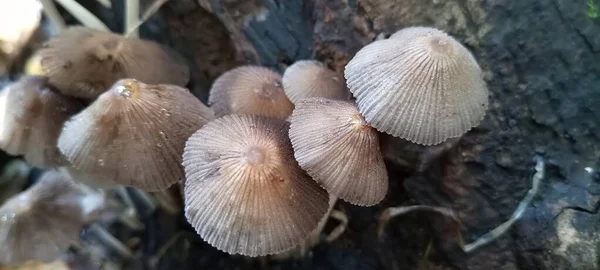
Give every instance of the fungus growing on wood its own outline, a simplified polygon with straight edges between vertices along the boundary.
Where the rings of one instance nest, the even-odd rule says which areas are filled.
[[[291,101],[296,104],[301,100],[305,98],[320,97],[338,100],[347,100],[349,97],[349,93],[346,88],[343,75],[335,72],[331,70],[321,63],[313,60],[302,60],[296,62],[285,70],[282,80],[285,92]]]
[[[183,159],[186,174],[185,191],[185,209],[186,217],[203,239],[220,250],[233,254],[241,254],[249,256],[259,256],[278,253],[289,249],[303,242],[316,227],[328,208],[328,194],[299,167],[293,156],[293,150],[288,137],[289,124],[285,120],[249,115],[230,115],[218,119],[209,123],[192,135],[186,144]]]
[[[481,122],[488,105],[488,92],[480,69],[473,55],[460,43],[442,31],[431,28],[420,27],[402,30],[389,39],[377,41],[361,49],[347,65],[345,71],[348,87],[355,97],[359,109],[369,124],[378,130],[419,144],[430,145],[439,143],[449,138],[460,136]]]
[[[75,179],[102,186],[109,185],[120,185],[131,186],[150,191],[156,191],[165,189],[184,178],[181,157],[186,139],[203,125],[214,118],[212,111],[191,94],[187,89],[172,85],[149,85],[133,79],[127,79],[119,81],[87,108],[67,122],[58,142],[59,148],[71,163],[69,171]]]
[[[151,84],[170,84],[185,86],[189,80],[189,68],[173,60],[179,58],[176,54],[164,46],[154,42],[130,38],[115,34],[83,27],[72,27],[63,31],[57,36],[46,43],[44,48],[40,51],[42,67],[51,84],[55,86],[63,93],[70,96],[92,99],[104,92],[120,79],[131,78]]]
[[[274,117],[284,119],[291,115],[293,109],[293,105],[284,92],[280,74],[267,68],[258,66],[242,66],[231,70],[221,75],[214,83],[210,91],[209,104],[214,111],[216,116],[219,117],[230,114],[247,114]]]
[[[86,194],[64,174],[57,171],[49,171],[42,176],[39,181],[27,190],[10,199],[0,207],[0,265],[12,265],[21,264],[30,260],[49,262],[55,259],[72,244],[77,243],[80,231],[87,219],[87,215],[99,205],[95,202],[90,204],[85,199]]]
[[[379,146],[378,133],[366,123],[353,103],[345,101],[337,101],[321,98],[302,99],[297,105],[292,115],[289,134],[294,150],[296,160],[305,171],[325,189],[331,194],[353,204],[365,206],[370,206],[379,202],[385,197],[388,187],[388,177],[382,154]]]
[[[24,155],[25,160],[34,166],[43,168],[63,165],[65,160],[57,147],[57,141],[64,122],[83,107],[79,101],[60,94],[47,84],[47,78],[40,76],[24,76],[19,81],[8,86],[0,93],[0,148],[10,154],[15,155]]]

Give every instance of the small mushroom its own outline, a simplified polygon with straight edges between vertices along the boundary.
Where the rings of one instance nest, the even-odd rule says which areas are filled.
[[[249,114],[263,116],[275,117],[284,119],[291,115],[293,109],[293,105],[284,92],[280,74],[267,68],[258,66],[242,66],[224,73],[215,81],[210,91],[209,100],[209,104],[214,111],[216,116],[219,117],[230,114]]]
[[[440,30],[420,27],[402,30],[389,39],[377,41],[361,49],[348,64],[345,69],[345,77],[349,88],[356,98],[358,108],[369,124],[378,130],[419,144],[428,145],[438,144],[449,138],[458,137],[480,123],[484,116],[488,105],[488,93],[481,70],[472,54],[456,40]]]
[[[83,107],[78,100],[61,95],[47,84],[47,78],[40,76],[23,76],[19,81],[6,87],[0,94],[0,148],[12,155],[24,155],[25,160],[34,166],[42,168],[64,165],[65,161],[57,146],[57,141],[64,122]]]
[[[85,181],[98,186],[122,185],[135,187],[148,191],[163,190],[184,178],[181,157],[186,139],[203,125],[214,118],[212,111],[191,94],[187,89],[172,85],[149,85],[133,79],[125,79],[119,81],[87,108],[67,122],[58,142],[59,148],[71,163],[69,171],[76,180]]]
[[[189,80],[189,68],[180,63],[181,58],[166,47],[155,42],[130,38],[115,34],[83,27],[70,27],[46,43],[44,47],[40,52],[42,69],[49,78],[51,84],[55,86],[63,93],[70,96],[93,99],[108,89],[119,79],[132,78],[151,84],[170,84],[185,86]]]
[[[49,262],[59,257],[70,245],[78,242],[79,233],[86,220],[86,216],[89,210],[85,204],[85,193],[64,174],[57,171],[50,171],[43,174],[39,181],[27,190],[10,199],[0,207],[0,265],[18,265],[30,260]]]
[[[349,97],[349,93],[346,88],[343,75],[335,72],[331,70],[321,63],[313,60],[302,60],[296,62],[285,70],[282,80],[285,92],[291,101],[296,104],[301,100],[305,98],[317,97],[321,97],[338,100],[347,100]]]
[[[321,98],[312,98],[303,100],[297,103],[291,119],[291,124],[289,133],[296,159],[302,168],[329,193],[355,205],[370,206],[379,203],[386,195],[388,188],[388,177],[382,154],[379,146],[378,133],[368,125],[353,103],[345,101],[337,101]]]
[[[328,208],[328,194],[299,167],[293,156],[293,151],[287,133],[289,125],[286,121],[274,118],[246,115],[230,115],[218,119],[209,123],[192,135],[186,144],[183,159],[186,174],[185,191],[185,213],[188,220],[204,240],[218,249],[231,254],[240,254],[250,256],[260,256],[282,252],[302,243],[316,227]]]

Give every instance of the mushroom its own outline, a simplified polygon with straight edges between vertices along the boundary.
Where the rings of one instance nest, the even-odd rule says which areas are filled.
[[[6,87],[0,94],[0,148],[12,155],[22,155],[32,165],[42,168],[64,165],[65,161],[57,147],[57,140],[61,131],[63,123],[82,108],[82,104],[77,100],[61,95],[47,84],[47,78],[42,76],[23,76],[19,81]]]
[[[57,171],[49,171],[44,173],[38,182],[25,191],[10,199],[0,207],[0,265],[12,265],[21,264],[30,260],[49,262],[55,259],[72,244],[77,243],[80,230],[87,220],[87,216],[98,204],[89,205],[86,199],[86,194],[64,174]]]
[[[440,30],[420,27],[405,29],[393,35],[390,39],[377,41],[361,49],[348,64],[345,69],[345,77],[349,88],[356,98],[359,110],[364,116],[367,122],[378,130],[419,144],[428,145],[438,144],[449,138],[458,137],[480,123],[484,116],[488,105],[488,93],[481,70],[472,54],[456,40]]]
[[[323,64],[317,61],[311,60],[302,60],[296,62],[285,70],[282,80],[285,92],[289,98],[294,104],[298,103],[301,99],[315,97],[321,97],[338,100],[347,100],[349,97],[349,93],[346,88],[343,75],[332,71]]]
[[[58,141],[58,147],[71,163],[69,171],[75,179],[88,182],[97,186],[105,186],[118,185],[131,186],[148,191],[157,191],[165,189],[184,178],[183,169],[181,165],[181,156],[187,138],[203,125],[214,118],[212,111],[191,94],[187,89],[172,85],[149,85],[133,79],[125,79],[119,81],[87,108],[67,122]]]
[[[185,188],[185,213],[188,220],[204,240],[218,249],[231,254],[240,254],[250,256],[259,256],[278,253],[289,249],[303,242],[317,226],[328,209],[328,194],[299,167],[293,156],[293,151],[287,133],[289,125],[285,120],[249,115],[228,115],[209,123],[192,135],[186,144],[183,160],[186,175]]]
[[[248,114],[281,118],[284,119],[291,115],[293,109],[293,105],[285,94],[281,81],[282,78],[280,74],[267,68],[258,66],[241,66],[226,72],[217,78],[210,91],[209,100],[209,104],[214,111],[216,116],[219,117],[230,114]]]
[[[292,116],[289,134],[294,151],[295,157],[301,167],[329,193],[355,205],[370,206],[378,203],[385,197],[388,187],[388,177],[382,154],[379,146],[378,133],[368,125],[353,103],[345,101],[338,101],[322,98],[303,99],[297,104]]]
[[[50,82],[66,95],[90,99],[94,99],[109,88],[119,79],[132,78],[151,84],[170,84],[185,86],[189,80],[189,68],[174,60],[182,60],[173,51],[155,42],[130,38],[115,34],[83,27],[70,27],[46,43],[44,47],[40,52],[43,71],[49,78]]]
[[[389,37],[390,39],[394,38],[398,38],[400,40],[409,40],[416,37],[421,36],[425,34],[435,34],[435,32],[439,32],[440,31],[434,28],[418,26],[414,26],[412,27],[408,27],[400,30],[396,32]]]

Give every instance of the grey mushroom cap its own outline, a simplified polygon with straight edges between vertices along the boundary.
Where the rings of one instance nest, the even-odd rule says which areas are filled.
[[[361,49],[348,64],[345,69],[345,75],[348,87],[355,97],[359,109],[369,124],[378,130],[419,144],[428,145],[438,144],[450,138],[460,136],[481,122],[488,106],[488,91],[481,70],[472,54],[460,43],[442,31],[431,28],[420,27],[402,30],[389,39],[374,42]]]
[[[388,176],[381,150],[379,145],[378,132],[368,125],[353,103],[346,101],[339,101],[322,98],[310,98],[298,102],[291,118],[290,137],[296,159],[302,168],[329,193],[355,205],[370,206],[378,203],[385,198],[388,188]]]
[[[289,123],[280,119],[246,115],[228,115],[209,123],[192,135],[186,144],[183,160],[186,174],[185,191],[185,213],[188,220],[203,239],[213,246],[227,253],[251,256],[261,256],[283,252],[303,242],[316,227],[328,208],[328,194],[300,168],[294,159],[293,152],[288,136]]]

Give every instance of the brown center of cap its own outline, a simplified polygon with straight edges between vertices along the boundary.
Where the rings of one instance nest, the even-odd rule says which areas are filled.
[[[256,146],[252,146],[247,149],[246,150],[243,154],[243,157],[248,164],[251,165],[257,165],[264,164],[264,163],[266,159],[266,154],[265,150],[261,148]]]
[[[446,39],[441,37],[434,37],[429,41],[432,50],[435,52],[442,54],[451,54],[453,51],[452,45],[449,40]]]
[[[348,121],[353,129],[358,130],[371,127],[367,124],[367,123],[363,116],[357,113],[354,113],[348,120]]]
[[[130,98],[135,98],[139,97],[140,91],[140,86],[138,81],[133,79],[124,79],[126,80],[122,80],[115,84],[113,90],[116,95],[122,97],[129,99]]]
[[[271,83],[264,83],[261,88],[256,88],[254,92],[261,98],[266,99],[270,99],[272,100],[277,98],[281,91],[282,84],[279,80],[275,80]]]

